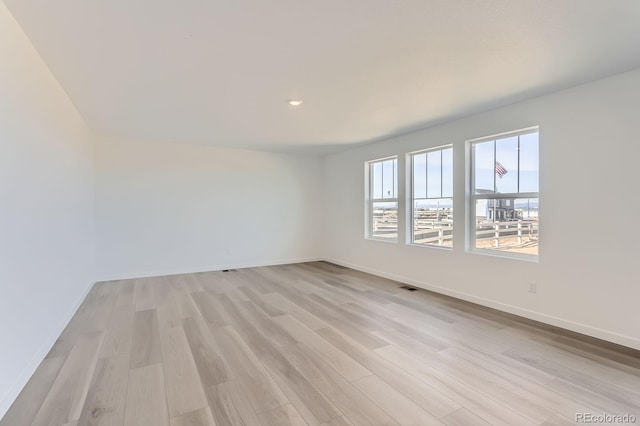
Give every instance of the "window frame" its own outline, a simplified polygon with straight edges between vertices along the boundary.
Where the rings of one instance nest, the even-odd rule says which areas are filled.
[[[442,165],[442,152],[447,149],[452,149],[452,177],[451,175],[452,184],[455,177],[455,162],[454,158],[453,143],[420,150],[407,153],[409,174],[408,185],[409,192],[406,197],[409,205],[407,207],[407,230],[408,232],[406,244],[411,246],[449,250],[453,250],[454,246],[454,222],[451,227],[452,234],[451,239],[452,243],[451,247],[437,244],[416,243],[414,236],[414,213],[415,193],[414,189],[415,185],[414,178],[414,159],[416,155],[425,154],[440,151],[441,155],[440,170],[440,197],[434,198],[428,197],[428,155],[425,159],[425,173],[427,174],[425,192],[425,198],[419,198],[419,200],[438,199],[451,199],[452,209],[454,201],[455,185],[453,185],[452,192],[450,197],[442,197],[443,193],[444,183]]]
[[[399,166],[398,155],[389,156],[365,162],[365,177],[366,187],[365,196],[366,198],[365,202],[366,206],[365,211],[365,239],[384,242],[393,244],[397,244],[399,240],[400,225],[399,218],[400,211],[399,196],[400,185],[398,181],[399,171],[398,173]],[[398,219],[396,237],[393,239],[379,237],[374,235],[373,224],[373,210],[374,203],[381,202],[396,203],[398,214]],[[394,180],[393,183],[394,198],[374,198],[374,177],[373,168],[375,164],[382,163],[390,160],[395,160],[394,167],[392,175]],[[384,189],[384,177],[382,177],[382,186]]]
[[[538,198],[538,242],[541,227],[540,220],[540,158],[538,158],[538,192],[520,192],[500,193],[476,194],[475,179],[476,174],[475,165],[475,153],[474,146],[484,142],[494,141],[494,168],[496,160],[495,140],[538,133],[538,151],[540,147],[540,129],[538,125],[525,128],[474,139],[466,141],[467,149],[467,172],[468,190],[466,198],[467,223],[466,230],[466,243],[465,252],[471,253],[532,262],[539,262],[540,252],[540,247],[538,243],[538,254],[519,253],[496,250],[489,248],[477,248],[476,230],[476,208],[477,200],[524,199]],[[518,156],[518,172],[520,172],[520,150]],[[494,192],[496,187],[496,174],[494,170]],[[518,181],[518,190],[520,185]]]

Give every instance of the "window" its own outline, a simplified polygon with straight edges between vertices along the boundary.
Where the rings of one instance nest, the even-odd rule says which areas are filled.
[[[509,257],[535,259],[538,253],[539,217],[539,136],[537,127],[522,131],[471,141],[471,187],[469,205],[470,217],[469,240],[469,248],[474,251],[501,253]]]
[[[410,243],[419,245],[453,247],[453,151],[452,146],[410,154],[411,174],[411,217],[412,223]]]
[[[397,157],[368,162],[368,185],[369,189],[368,194],[368,221],[367,238],[396,242],[398,233],[398,208],[397,189],[398,185],[397,178]]]

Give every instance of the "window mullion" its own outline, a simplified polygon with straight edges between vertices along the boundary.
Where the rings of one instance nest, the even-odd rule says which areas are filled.
[[[428,199],[429,197],[429,169],[430,171],[429,164],[429,152],[425,153],[425,198]]]
[[[396,175],[396,162],[394,159],[392,162],[392,192],[394,196],[397,196],[395,187]]]
[[[494,149],[493,158],[493,169],[492,167],[493,175],[493,181],[494,187],[492,192],[497,193],[496,171],[497,160],[496,155],[497,157],[497,151],[496,142],[494,139],[493,144],[493,151]]]
[[[381,164],[381,195],[383,199],[384,197],[384,187],[385,189],[384,182],[384,162],[379,163]]]
[[[539,198],[539,192],[526,192],[524,193],[510,193],[488,194],[477,194],[470,197],[476,200],[479,199],[504,199],[513,198],[517,199],[526,198]]]
[[[520,156],[521,150],[520,139],[520,135],[518,135],[518,141],[517,152],[518,156],[517,163],[518,170],[517,175],[517,191],[519,194],[520,190],[520,172],[521,166],[520,162],[521,162]]]
[[[440,198],[444,197],[443,196],[443,152],[441,149],[440,154],[441,156],[440,161],[441,187]]]

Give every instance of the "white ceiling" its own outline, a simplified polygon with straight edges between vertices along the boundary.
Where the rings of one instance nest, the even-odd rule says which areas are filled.
[[[634,0],[273,0],[4,0],[88,123],[99,135],[267,149],[326,152],[352,144],[378,139],[577,84],[640,66],[640,1]],[[305,106],[295,109],[285,103],[288,98],[303,98]]]

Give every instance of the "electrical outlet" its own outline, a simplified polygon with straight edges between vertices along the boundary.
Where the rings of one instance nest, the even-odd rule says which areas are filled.
[[[530,281],[529,283],[529,287],[528,291],[531,293],[537,293],[537,282],[535,281]]]

